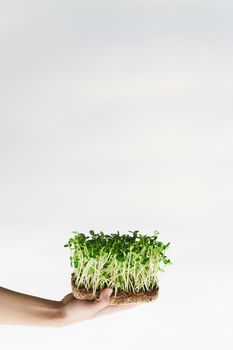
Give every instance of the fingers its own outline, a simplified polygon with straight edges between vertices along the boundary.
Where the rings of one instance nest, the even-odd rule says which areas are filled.
[[[95,301],[90,303],[87,305],[91,310],[93,313],[94,314],[105,308],[109,305],[110,301],[110,297],[112,293],[113,290],[110,288],[105,288],[105,289],[101,291],[99,299]]]
[[[118,312],[124,311],[130,309],[131,309],[139,305],[140,304],[129,304],[125,305],[114,305],[108,306],[96,313],[91,317],[93,319],[102,316],[115,313]]]
[[[125,310],[130,309],[136,306],[136,304],[114,305],[110,305],[110,297],[113,291],[111,288],[106,288],[101,291],[99,299],[92,301],[79,300],[75,299],[72,293],[65,295],[61,302],[64,311],[65,319],[62,320],[67,324],[70,324],[76,322],[87,319],[92,319],[101,316]]]

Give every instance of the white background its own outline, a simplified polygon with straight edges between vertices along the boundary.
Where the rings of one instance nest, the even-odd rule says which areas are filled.
[[[0,327],[1,349],[50,349],[54,348],[99,349],[232,349],[232,305],[233,285],[232,281],[233,243],[232,235],[233,155],[232,129],[233,49],[233,6],[231,1],[216,1],[88,0],[8,1],[0,0],[0,271],[0,284],[7,288],[47,298],[59,300],[70,291],[70,278],[69,253],[63,246],[73,230],[87,231],[92,229],[110,232],[137,229],[149,234],[156,230],[160,231],[160,240],[172,242],[168,254],[173,263],[160,278],[160,296],[157,301],[122,313],[60,329],[48,329],[28,327]]]

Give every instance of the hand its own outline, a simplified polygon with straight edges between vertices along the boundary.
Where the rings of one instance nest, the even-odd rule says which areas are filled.
[[[66,295],[61,301],[49,300],[34,296],[21,293],[0,287],[0,324],[17,325],[26,325],[44,327],[60,327],[108,314],[129,309],[135,306],[137,304],[121,305],[109,305],[112,289],[108,288],[104,289],[100,294],[100,298],[95,301],[84,301],[75,299],[71,293]]]
[[[109,305],[110,301],[110,297],[112,292],[112,288],[105,288],[100,294],[100,298],[95,301],[86,301],[78,300],[73,297],[72,293],[66,295],[61,301],[62,316],[58,322],[58,326],[64,326],[86,320],[91,319],[97,318],[97,317],[133,308],[139,304],[115,305]]]

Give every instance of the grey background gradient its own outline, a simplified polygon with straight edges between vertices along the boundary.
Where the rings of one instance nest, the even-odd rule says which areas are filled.
[[[1,327],[0,334],[4,349],[58,348],[113,349],[232,349],[231,329],[233,285],[232,281],[233,243],[232,232],[233,122],[232,113],[233,65],[233,6],[231,1],[152,1],[147,0],[71,1],[1,1],[0,7],[0,284],[7,288],[52,299],[61,299],[70,289],[69,252],[62,248],[72,230],[87,231],[91,229],[109,231],[139,229],[146,234],[158,229],[161,240],[172,243],[168,254],[174,262],[160,278],[160,296],[157,302],[140,306],[133,310],[62,329],[39,329],[23,327]]]

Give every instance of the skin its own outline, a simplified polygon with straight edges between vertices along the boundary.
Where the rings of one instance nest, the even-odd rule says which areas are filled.
[[[62,327],[77,323],[82,321],[96,318],[100,316],[106,315],[132,308],[136,306],[136,304],[124,305],[109,305],[110,300],[110,296],[112,292],[112,288],[107,288],[102,291],[98,300],[94,301],[86,301],[76,300],[71,293],[66,295],[62,300],[57,301],[46,299],[21,293],[0,287],[0,325],[24,325],[42,327]]]

